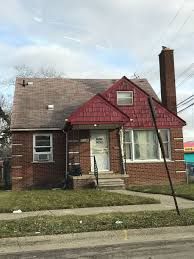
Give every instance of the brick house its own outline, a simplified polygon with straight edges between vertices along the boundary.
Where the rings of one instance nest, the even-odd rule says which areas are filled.
[[[134,79],[130,80],[123,76],[120,80],[87,79],[37,78],[17,78],[16,82],[11,125],[12,135],[12,189],[25,189],[33,187],[53,187],[58,186],[68,179],[69,174],[74,189],[81,186],[89,186],[94,180],[94,168],[97,164],[99,175],[99,184],[104,185],[118,185],[157,184],[167,183],[167,178],[162,157],[154,129],[147,97],[152,96],[157,118],[157,123],[164,145],[166,157],[172,178],[175,183],[185,182],[185,171],[182,127],[186,124],[176,113],[176,103],[175,80],[173,50],[164,47],[159,56],[161,84],[162,102],[160,102],[154,91],[146,79]],[[94,166],[94,155],[97,163]]]

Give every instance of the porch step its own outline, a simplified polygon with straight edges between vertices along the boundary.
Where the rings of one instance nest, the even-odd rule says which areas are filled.
[[[122,179],[128,177],[128,175],[121,174],[117,173],[113,173],[112,171],[108,172],[99,172],[98,174],[98,178],[101,179]],[[89,173],[92,175],[94,175],[94,173]]]
[[[98,186],[101,189],[125,189],[125,187],[124,180],[119,178],[100,178],[100,177],[99,175]]]

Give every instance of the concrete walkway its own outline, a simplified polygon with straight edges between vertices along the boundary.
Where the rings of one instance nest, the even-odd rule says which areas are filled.
[[[161,204],[152,204],[136,205],[114,206],[101,207],[81,208],[70,209],[50,210],[36,211],[28,212],[24,212],[16,214],[14,213],[0,213],[0,220],[12,220],[33,216],[39,216],[50,215],[54,216],[73,215],[89,215],[102,213],[125,212],[151,211],[166,210],[170,210],[175,209],[173,198],[171,196],[156,194],[149,194],[143,193],[124,190],[112,190],[108,192],[113,192],[130,195],[136,196],[149,197],[154,198],[160,200]],[[181,198],[177,198],[177,201],[180,209],[190,208],[194,208],[194,201],[189,200]]]

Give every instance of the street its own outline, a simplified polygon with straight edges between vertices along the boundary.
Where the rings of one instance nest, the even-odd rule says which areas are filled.
[[[111,245],[84,248],[64,249],[48,251],[40,251],[13,253],[15,254],[0,255],[0,258],[5,259],[20,259],[49,258],[47,259],[56,258],[65,258],[69,259],[82,258],[93,258],[97,259],[114,258],[124,258],[151,259],[174,258],[178,259],[180,258],[189,259],[194,258],[194,238],[190,239],[173,241],[156,241],[152,242],[136,243],[130,244],[130,243]]]

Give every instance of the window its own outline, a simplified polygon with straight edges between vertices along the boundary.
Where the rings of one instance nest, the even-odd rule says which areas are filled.
[[[52,161],[53,159],[53,152],[52,139],[52,135],[50,134],[35,134],[33,137],[33,161],[36,162],[41,162]]]
[[[125,135],[123,139],[124,146],[123,146],[126,158],[126,160],[137,161],[146,161],[148,160],[153,161],[158,160],[162,160],[162,156],[159,144],[155,130],[128,130],[130,131],[125,131]],[[165,129],[161,129],[163,130],[159,130],[162,138],[165,151],[165,155],[166,159],[170,159],[170,145],[169,134],[169,130]]]
[[[117,105],[133,105],[133,91],[117,91]]]
[[[132,131],[126,131],[124,137],[125,149],[125,153],[126,159],[132,160]]]
[[[165,155],[166,159],[170,159],[170,144],[169,135],[169,131],[164,129],[160,130],[160,135],[162,139],[165,152]]]

